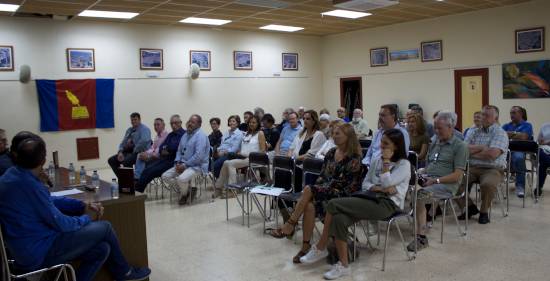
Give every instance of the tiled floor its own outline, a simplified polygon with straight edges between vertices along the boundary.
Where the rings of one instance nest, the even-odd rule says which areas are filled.
[[[154,195],[146,203],[149,258],[153,281],[192,280],[320,280],[329,266],[323,262],[309,266],[292,264],[291,258],[299,249],[299,243],[286,239],[278,240],[262,233],[262,224],[256,208],[249,228],[241,225],[239,209],[234,198],[229,201],[229,222],[225,216],[225,200],[217,199],[214,203],[203,197],[201,201],[190,206],[179,207],[176,200],[154,200]],[[493,210],[492,223],[480,226],[476,221],[472,221],[468,237],[459,237],[453,219],[448,217],[445,232],[445,244],[440,244],[439,237],[441,221],[440,217],[429,234],[430,247],[420,252],[414,261],[407,261],[396,233],[391,236],[385,273],[381,271],[382,259],[382,243],[374,251],[364,248],[358,261],[352,264],[353,276],[341,280],[423,280],[550,280],[550,242],[550,199],[544,199],[538,204],[534,205],[531,199],[527,200],[526,209],[521,208],[521,201],[512,194],[509,217],[503,217],[498,207]],[[401,225],[407,240],[411,239],[409,227],[404,221]],[[547,183],[546,191],[550,197],[550,187]],[[109,171],[102,171],[105,176]]]

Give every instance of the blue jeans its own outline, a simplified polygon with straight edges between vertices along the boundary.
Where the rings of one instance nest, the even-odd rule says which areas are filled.
[[[512,152],[511,155],[511,166],[513,172],[515,172],[516,178],[516,188],[523,192],[525,185],[525,176],[526,170],[525,157],[525,153],[521,152]]]
[[[120,279],[131,269],[122,253],[116,234],[110,223],[106,221],[96,221],[89,224],[78,230],[73,232],[61,233],[55,241],[46,256],[43,267],[49,267],[58,264],[68,263],[74,260],[81,261],[80,265],[76,271],[76,277],[78,281],[91,281],[105,262],[108,269],[116,280]]]
[[[229,158],[226,156],[222,156],[218,158],[213,162],[213,166],[212,168],[215,178],[219,178],[220,172],[224,162]]]
[[[538,185],[541,190],[543,188],[546,178],[547,174],[546,170],[550,167],[550,154],[547,154],[541,149],[540,153],[539,166],[540,164],[538,173],[539,175],[539,185]]]
[[[136,160],[134,172],[134,177],[137,181],[140,178],[143,171],[146,168],[147,162],[139,159],[138,157]]]

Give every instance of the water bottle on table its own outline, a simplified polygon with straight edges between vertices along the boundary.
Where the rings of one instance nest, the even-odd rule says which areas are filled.
[[[75,183],[76,175],[75,169],[73,163],[70,163],[69,168],[69,184],[72,185]]]
[[[86,171],[84,167],[85,166],[81,166],[80,172],[79,174],[80,180],[80,184],[82,185],[86,185],[87,183],[87,178]]]
[[[49,179],[53,181],[55,178],[55,167],[53,161],[50,161],[48,168],[48,175]]]
[[[111,190],[111,195],[112,199],[118,199],[119,197],[119,190],[116,178],[114,178],[112,179]]]
[[[91,183],[93,187],[96,191],[99,190],[100,183],[100,179],[98,174],[97,171],[98,170],[94,170],[92,175],[91,178]]]

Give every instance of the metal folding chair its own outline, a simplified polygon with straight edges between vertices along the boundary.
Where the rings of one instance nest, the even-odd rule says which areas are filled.
[[[45,268],[21,274],[14,274],[12,266],[15,266],[15,261],[8,259],[7,252],[5,247],[1,229],[0,230],[0,262],[1,271],[0,269],[1,277],[1,281],[24,280],[28,280],[29,277],[34,277],[38,279],[40,278],[41,274],[49,272],[55,272],[55,277],[53,281],[63,280],[68,281],[76,281],[75,271],[73,267],[69,264],[60,264],[47,268]]]
[[[539,167],[538,160],[540,156],[539,153],[539,148],[538,144],[534,141],[530,140],[522,141],[517,140],[509,141],[509,148],[510,152],[521,152],[525,154],[530,156],[531,164],[531,169],[526,169],[526,174],[529,173],[531,178],[530,184],[531,192],[536,204],[538,201],[538,194],[535,194],[536,187],[538,187],[538,177]],[[526,193],[523,198],[523,203],[522,207],[525,208],[525,201]],[[526,184],[525,188],[528,186]]]

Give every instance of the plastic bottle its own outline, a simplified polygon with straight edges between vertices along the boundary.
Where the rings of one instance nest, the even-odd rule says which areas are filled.
[[[84,166],[81,166],[80,173],[79,172],[80,184],[82,185],[86,185],[87,183],[87,178],[86,171]]]
[[[91,178],[91,183],[93,187],[97,190],[99,190],[100,183],[100,179],[98,174],[96,170],[94,170],[92,175]]]
[[[76,174],[75,169],[73,163],[70,163],[69,168],[69,184],[72,185],[75,183]]]
[[[54,180],[55,178],[55,167],[53,161],[50,161],[48,168],[48,177],[51,179],[49,180]]]
[[[118,184],[116,178],[114,178],[112,179],[111,190],[111,195],[112,199],[118,199],[119,197],[119,191]]]

